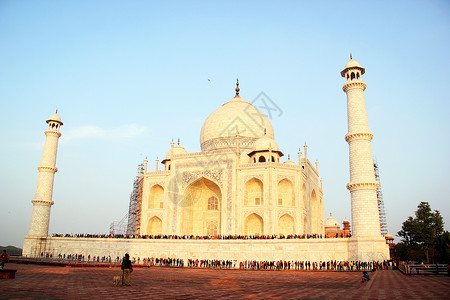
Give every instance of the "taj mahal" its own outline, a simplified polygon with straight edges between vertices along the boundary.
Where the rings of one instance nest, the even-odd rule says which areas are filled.
[[[289,158],[282,163],[283,151],[276,142],[274,130],[268,118],[254,106],[240,97],[239,81],[236,83],[235,96],[210,114],[202,126],[200,136],[201,152],[189,152],[178,143],[173,142],[161,164],[150,171],[147,158],[139,172],[139,192],[135,220],[135,235],[140,237],[164,235],[185,236],[313,236],[319,238],[307,239],[160,239],[136,238],[132,239],[98,238],[50,237],[48,233],[54,176],[57,171],[56,166],[57,147],[63,123],[57,113],[49,118],[42,161],[38,168],[39,172],[29,232],[24,241],[23,256],[35,257],[43,253],[81,253],[85,255],[99,255],[122,256],[126,252],[135,257],[162,257],[249,260],[354,260],[367,261],[389,259],[389,251],[384,238],[381,234],[377,198],[378,183],[375,178],[371,146],[373,135],[369,129],[364,96],[366,85],[362,80],[365,70],[352,57],[340,74],[345,80],[343,90],[347,96],[348,130],[345,139],[349,145],[350,181],[347,185],[351,198],[351,237],[337,238],[325,238],[324,203],[323,186],[319,176],[318,162],[312,164],[308,159],[307,144],[298,154],[298,164]]]
[[[143,171],[142,202],[138,207],[136,234],[218,235],[262,235],[306,233],[323,233],[323,193],[320,186],[317,167],[313,167],[309,161],[299,153],[300,165],[290,160],[281,163],[280,159],[283,155],[276,142],[273,128],[267,117],[251,104],[239,96],[239,83],[237,83],[236,96],[212,113],[206,120],[201,130],[200,142],[202,152],[190,153],[179,145],[171,147],[163,161],[164,171],[148,172],[146,160]]]

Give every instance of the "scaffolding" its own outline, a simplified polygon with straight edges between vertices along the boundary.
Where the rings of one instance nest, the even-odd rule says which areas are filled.
[[[382,236],[383,236],[388,232],[387,229],[387,225],[386,214],[384,206],[383,195],[381,187],[380,175],[379,172],[378,164],[375,159],[374,162],[374,166],[375,176],[376,180],[380,183],[380,185],[377,190],[378,207],[379,213],[380,223],[380,227]]]
[[[121,235],[126,234],[127,229],[127,225],[128,213],[119,221],[116,221],[110,224],[110,234],[113,235]]]
[[[144,177],[142,173],[143,167],[143,163],[138,166],[138,174],[135,179],[133,183],[133,190],[130,196],[128,218],[127,226],[126,230],[126,234],[130,235],[139,234],[140,229],[141,205],[142,201],[143,179]]]

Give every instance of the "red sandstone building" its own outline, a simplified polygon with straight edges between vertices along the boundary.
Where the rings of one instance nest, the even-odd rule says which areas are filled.
[[[332,238],[349,237],[351,234],[350,227],[350,223],[346,218],[343,222],[343,229],[340,228],[340,224],[339,223],[330,213],[330,217],[326,220],[325,225],[325,234],[326,238]]]

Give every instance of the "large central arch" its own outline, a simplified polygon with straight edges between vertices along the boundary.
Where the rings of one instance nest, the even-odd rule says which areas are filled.
[[[183,195],[183,201],[180,203],[181,207],[181,234],[192,235],[220,234],[222,194],[218,185],[210,180],[203,177],[201,177],[186,188]],[[214,231],[210,229],[214,227]]]

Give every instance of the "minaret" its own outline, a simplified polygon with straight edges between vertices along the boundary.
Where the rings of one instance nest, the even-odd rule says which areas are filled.
[[[371,147],[371,141],[374,135],[370,132],[369,128],[364,96],[364,91],[368,85],[360,79],[366,70],[350,56],[350,60],[346,65],[340,75],[346,79],[346,83],[343,86],[343,90],[347,95],[348,129],[345,139],[349,145],[350,182],[346,185],[351,194],[351,203],[352,225],[353,229],[352,236],[357,237],[372,237],[381,236],[378,206],[377,199],[377,190],[379,183],[375,180],[373,159]]]
[[[57,172],[56,163],[57,150],[59,137],[61,137],[60,128],[63,124],[57,112],[47,120],[48,128],[45,132],[46,138],[41,163],[38,167],[39,173],[35,195],[32,201],[33,207],[29,231],[28,237],[47,237],[49,225],[51,205],[53,205],[52,196],[53,190],[54,174]]]

